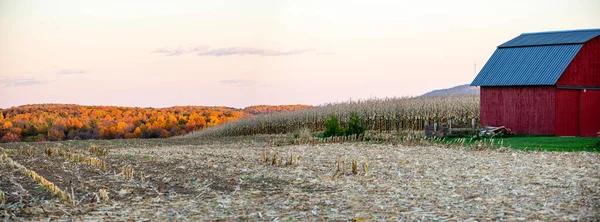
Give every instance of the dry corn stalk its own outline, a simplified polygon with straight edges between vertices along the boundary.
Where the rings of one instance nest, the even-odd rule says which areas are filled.
[[[272,155],[271,159],[269,159],[269,155],[266,149],[262,152],[261,160],[264,164],[268,165],[277,166],[291,166],[296,165],[298,164],[300,160],[300,156],[295,156],[293,150],[290,150],[286,157],[285,158],[280,154],[276,151],[273,152]]]
[[[286,161],[285,165],[288,166],[294,165],[293,164],[294,160],[293,155],[293,150],[290,149],[290,150],[287,157],[286,156]]]
[[[93,145],[87,150],[94,155],[100,156],[107,155],[108,153],[108,149],[99,147],[94,145]]]
[[[345,157],[343,156],[341,157],[336,157],[336,161],[335,166],[336,164],[336,169],[333,176],[334,178],[337,174],[338,175],[340,176],[344,174]]]
[[[106,165],[105,161],[99,159],[95,157],[89,157],[91,158],[86,158],[84,162],[87,165],[96,167],[103,170],[104,171],[106,171]]]
[[[271,165],[276,165],[277,163],[277,154],[275,151],[273,154],[272,161]]]
[[[345,168],[345,156],[342,156],[341,159],[341,171],[343,175]]]
[[[47,180],[43,177],[39,175],[35,172],[34,171],[23,168],[23,172],[39,184],[40,184],[54,195],[60,199],[62,201],[66,202],[70,202],[72,198],[70,198],[74,195],[70,195],[66,192],[62,191],[59,187],[55,185],[51,182]]]
[[[102,201],[108,201],[109,199],[109,197],[106,191],[107,190],[101,189],[98,192],[99,196]]]
[[[352,173],[355,175],[359,174],[358,173],[358,165],[356,160],[352,160],[352,165],[351,163],[352,167]]]
[[[9,158],[7,154],[5,153],[1,154],[0,155],[0,163],[2,163],[7,162]]]
[[[210,137],[290,133],[305,128],[311,131],[323,131],[326,120],[330,114],[336,115],[340,120],[342,125],[346,125],[350,113],[355,112],[361,117],[360,122],[369,130],[391,131],[410,130],[423,130],[425,123],[444,122],[451,120],[457,123],[471,123],[472,119],[479,120],[479,96],[446,96],[444,97],[410,98],[397,98],[375,99],[356,101],[351,101],[335,104],[329,104],[306,109],[277,113],[272,113],[244,119],[205,129],[196,133],[188,134],[189,137]],[[275,145],[275,141],[270,144]]]
[[[45,154],[50,157],[52,158],[58,156],[58,150],[61,148],[55,147],[53,148],[46,148],[45,150]]]
[[[0,191],[0,204],[4,204],[6,200],[6,196],[4,192],[1,190]]]
[[[134,169],[127,166],[123,166],[122,168],[121,177],[123,177],[123,178],[128,180],[133,178],[134,176]]]
[[[22,173],[28,176],[33,180],[62,201],[65,202],[70,203],[74,196],[74,194],[70,194],[61,190],[58,186],[54,185],[54,184],[32,170],[27,169],[26,167],[18,163],[10,158],[6,156],[4,161],[13,166],[21,170]]]
[[[23,147],[20,147],[18,153],[19,151],[19,154],[30,157],[34,156],[34,150],[31,148],[27,149],[23,149]]]
[[[55,148],[46,148],[45,153],[50,157],[60,156],[61,157],[73,162],[80,163],[82,163],[89,166],[95,167],[104,171],[108,170],[107,169],[105,161],[100,159],[96,157],[89,157],[83,154],[74,154],[68,151],[63,150],[58,147],[53,147]]]
[[[267,150],[265,149],[262,154],[262,161],[264,164],[268,164],[269,162],[269,160],[267,154]]]
[[[364,169],[364,176],[367,176],[368,174],[369,169],[367,160],[365,158],[363,167]]]
[[[286,159],[286,164],[284,165],[289,166],[298,165],[300,160],[300,156],[294,156],[294,153],[292,149],[290,149],[289,153]]]
[[[336,168],[335,173],[339,172],[340,170],[339,157],[336,156],[336,161],[335,162]]]
[[[14,149],[5,149],[1,147],[0,146],[0,151],[6,154],[8,154],[13,155],[18,153],[18,150]]]

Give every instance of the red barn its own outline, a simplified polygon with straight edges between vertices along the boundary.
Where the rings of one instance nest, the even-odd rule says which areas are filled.
[[[525,33],[499,46],[471,84],[473,86],[480,86],[480,112],[481,126],[499,126],[503,125],[520,134],[570,136],[596,136],[600,129],[600,29],[559,31],[532,33]]]

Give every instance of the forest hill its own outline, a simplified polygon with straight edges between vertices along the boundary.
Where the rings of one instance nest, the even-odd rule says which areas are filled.
[[[274,106],[264,105],[250,106],[243,109],[238,109],[229,107],[189,106],[179,106],[164,108],[149,108],[106,106],[85,106],[69,104],[40,104],[36,105],[26,105],[0,110],[0,142],[39,141],[51,141],[89,139],[153,138],[162,138],[184,134],[197,130],[250,116],[267,113],[287,111],[308,108],[308,105],[284,105]]]

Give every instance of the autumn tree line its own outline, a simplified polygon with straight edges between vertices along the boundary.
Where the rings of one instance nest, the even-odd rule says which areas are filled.
[[[84,106],[69,104],[40,104],[38,105],[26,105],[4,109],[0,109],[0,142],[16,142],[25,141],[29,142],[71,140],[100,139],[154,138],[164,138],[183,134],[254,115],[308,108],[306,105],[290,105],[272,106],[264,105],[252,106],[241,109],[226,107],[189,106],[180,106],[165,108],[149,108],[102,106]]]

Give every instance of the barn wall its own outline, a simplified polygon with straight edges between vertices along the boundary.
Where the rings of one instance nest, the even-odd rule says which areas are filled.
[[[562,85],[571,86],[600,86],[600,36],[599,36],[587,42],[583,46],[563,73],[557,82],[557,85],[562,86]]]
[[[580,98],[580,94],[581,90],[572,90],[558,89],[556,92],[556,136],[579,136],[579,116]]]
[[[519,134],[542,135],[555,135],[555,104],[556,88],[553,86],[533,86],[529,87],[481,87],[480,94],[480,98],[481,126],[505,126]]]
[[[596,137],[600,131],[600,90],[588,90],[581,92],[580,117],[580,128],[579,130],[580,136],[591,137]]]

